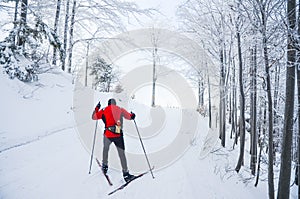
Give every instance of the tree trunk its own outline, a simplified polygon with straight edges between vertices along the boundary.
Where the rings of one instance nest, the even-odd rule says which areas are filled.
[[[16,44],[15,45],[16,36],[15,31],[17,27],[17,22],[18,10],[19,0],[16,0],[15,4],[14,19],[14,29],[12,37],[12,41],[14,48]]]
[[[87,44],[86,58],[86,62],[85,75],[85,87],[87,87],[87,82],[88,72],[88,68],[89,62],[88,61],[89,51],[90,45],[90,41],[88,41]]]
[[[252,64],[251,77],[252,75],[251,82],[251,151],[250,149],[251,157],[250,166],[252,175],[255,175],[257,158],[257,130],[256,132],[257,126],[256,122],[257,120],[257,101],[256,97],[257,99],[256,77],[257,66],[256,57],[256,45],[252,50]]]
[[[213,127],[212,126],[211,124],[212,122],[212,117],[211,119],[212,115],[212,111],[211,108],[212,110],[211,103],[211,94],[210,83],[209,74],[207,73],[208,90],[208,96],[209,100],[208,98],[209,102],[208,110],[209,120],[209,128]],[[207,62],[206,65],[207,67]]]
[[[263,148],[263,140],[260,144],[260,147],[258,159],[257,172],[256,180],[255,185],[256,188],[257,186],[259,181],[260,171],[261,157],[262,152]]]
[[[300,195],[300,50],[298,47],[297,53],[297,88],[298,106],[298,143],[298,147],[297,149],[298,153],[297,170],[298,172],[296,173],[297,177],[298,191],[298,198]],[[298,2],[298,28],[297,33],[298,31],[298,38],[300,35],[300,0]],[[299,47],[300,42],[298,39],[297,42],[297,43]]]
[[[24,29],[26,24],[27,18],[27,14],[28,0],[22,0],[21,3],[21,11],[20,26],[20,30],[18,34],[18,40],[17,45],[19,46],[23,46],[25,42],[24,36],[25,34],[23,29]]]
[[[70,30],[69,47],[69,51],[68,49],[69,54],[68,59],[68,73],[71,73],[72,67],[72,61],[73,45],[73,36],[75,20],[76,8],[76,0],[73,0],[73,5],[71,19]]]
[[[237,126],[238,122],[237,115],[237,95],[236,78],[236,67],[234,59],[233,60],[233,73],[232,77],[233,89],[233,108],[232,115],[233,113],[232,129],[234,136],[235,134],[235,139],[233,145],[233,149],[236,144],[237,146],[238,141],[238,135]]]
[[[268,187],[269,199],[274,199],[274,173],[273,164],[274,160],[273,151],[273,105],[272,98],[271,81],[269,69],[269,58],[267,42],[266,27],[267,27],[266,8],[266,4],[263,2],[259,2],[261,3],[260,8],[261,8],[260,13],[261,11],[262,25],[262,38],[263,52],[265,68],[265,74],[267,90],[268,108],[268,122],[269,126],[268,133]]]
[[[235,118],[236,108],[236,87],[235,83],[236,85],[235,78],[235,65],[233,64],[231,84],[232,85],[231,87],[232,91],[231,94],[232,92],[231,96],[232,94],[231,101],[231,117],[230,115],[231,119],[231,139],[236,132],[236,122]]]
[[[198,82],[198,93],[199,97],[198,95],[199,99],[199,108],[202,107],[203,107],[204,103],[204,88],[203,79],[199,77]]]
[[[287,58],[286,84],[285,112],[284,117],[284,126],[282,146],[281,161],[279,181],[278,190],[278,199],[285,199],[289,198],[290,194],[290,187],[291,165],[291,158],[292,154],[291,151],[293,131],[293,118],[294,106],[295,74],[295,61],[296,61],[295,57],[296,53],[293,39],[294,37],[293,33],[295,28],[296,16],[296,0],[288,0],[287,4],[288,22],[288,35]]]
[[[241,37],[239,31],[237,27],[237,36],[238,48],[239,68],[239,76],[240,96],[240,115],[239,122],[240,142],[240,152],[238,161],[237,165],[235,169],[238,173],[242,165],[244,165],[244,158],[245,138],[245,115],[244,117],[245,109],[245,96],[243,86],[243,64],[242,60],[241,43]]]
[[[220,53],[221,70],[220,71],[220,106],[219,108],[220,116],[219,120],[220,118],[219,125],[220,123],[219,135],[220,133],[219,138],[220,136],[222,146],[225,147],[226,135],[225,122],[226,124],[226,104],[225,85],[225,75],[224,56],[224,52],[223,48],[221,48],[219,53]],[[222,43],[219,44],[222,45]]]
[[[66,12],[65,17],[64,32],[64,41],[63,46],[64,52],[62,60],[62,68],[63,72],[65,70],[65,66],[67,51],[67,41],[68,41],[67,39],[68,28],[69,14],[69,10],[70,0],[66,0]]]
[[[274,198],[274,179],[273,164],[274,160],[273,151],[273,108],[272,101],[270,73],[269,70],[268,52],[265,35],[264,36],[264,49],[265,69],[266,79],[267,85],[267,89],[268,109],[269,129],[268,150],[268,156],[269,160],[268,165],[268,176],[269,194],[269,198],[272,199]]]
[[[280,77],[279,79],[280,73],[280,66],[275,66],[275,76],[274,93],[274,126],[274,133],[273,133],[275,137],[279,137],[279,119],[278,121],[279,116],[277,112],[278,106],[279,87],[279,83]],[[275,143],[274,144],[274,157],[276,157],[275,154],[277,151],[277,150],[279,143],[277,142]],[[274,161],[276,161],[275,159]]]
[[[58,25],[60,14],[61,0],[57,0],[57,4],[56,13],[54,25],[54,33],[57,34]],[[53,59],[52,64],[55,65],[56,65],[56,61],[57,49],[55,45],[53,48]]]
[[[153,54],[153,72],[152,87],[152,101],[151,106],[154,107],[155,107],[155,92],[157,76],[156,71],[156,61],[157,49],[155,41],[154,42],[154,46],[152,56]],[[154,33],[153,32],[153,37],[154,37]],[[154,39],[156,38],[152,38]]]

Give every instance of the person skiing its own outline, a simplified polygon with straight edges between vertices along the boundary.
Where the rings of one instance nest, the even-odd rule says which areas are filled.
[[[135,120],[135,114],[131,112],[131,113],[124,109],[116,105],[116,100],[112,98],[108,100],[108,106],[102,109],[100,109],[101,106],[100,101],[96,106],[94,111],[92,115],[92,120],[97,120],[102,119],[105,125],[103,140],[103,151],[102,170],[105,175],[108,170],[108,154],[111,143],[114,143],[117,148],[118,153],[120,160],[122,168],[124,180],[127,182],[133,179],[135,175],[131,175],[128,170],[126,157],[125,154],[125,148],[122,128],[123,124],[123,118],[130,120]]]

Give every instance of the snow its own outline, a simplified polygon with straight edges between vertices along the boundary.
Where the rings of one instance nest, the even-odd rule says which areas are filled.
[[[253,187],[254,181],[247,169],[243,168],[238,175],[234,170],[237,159],[238,147],[232,152],[231,145],[227,148],[221,148],[218,142],[214,148],[215,153],[209,153],[204,157],[200,158],[200,154],[208,132],[207,119],[202,117],[191,110],[183,110],[192,116],[199,126],[198,132],[182,155],[165,167],[160,167],[154,170],[155,180],[149,174],[131,183],[123,190],[118,192],[111,196],[106,195],[123,182],[121,171],[114,169],[109,169],[109,174],[114,185],[110,188],[94,160],[92,173],[88,175],[90,153],[83,144],[81,136],[77,131],[73,113],[73,92],[72,77],[57,69],[53,69],[49,72],[41,75],[38,83],[24,83],[17,80],[10,80],[1,71],[0,78],[0,85],[1,99],[0,108],[1,112],[0,117],[0,198],[11,199],[20,198],[25,199],[42,198],[49,199],[56,198],[63,199],[67,198],[78,199],[87,198],[91,199],[98,198],[120,198],[124,199],[157,198],[206,198],[211,199],[267,198],[267,181],[260,181],[258,188]],[[129,105],[137,114],[137,120],[141,128],[151,122],[151,108],[146,108],[141,104],[133,103]],[[169,129],[176,131],[178,120],[176,114],[182,110],[162,107],[166,115],[165,126]],[[152,142],[150,138],[145,140],[145,145],[149,152],[159,151],[164,145],[168,145],[174,137],[170,136],[171,140],[165,142],[161,141],[167,139],[157,139]],[[140,148],[138,140],[129,135],[125,139],[126,145],[131,153],[141,153],[136,148]],[[102,134],[102,127],[98,127],[98,134]],[[296,194],[296,190],[292,193],[292,197],[296,198]],[[132,160],[128,157],[128,162],[133,165]],[[99,94],[106,99],[110,96]],[[101,104],[106,106],[106,100]],[[262,180],[266,177],[262,174]],[[110,154],[115,152],[111,149]]]

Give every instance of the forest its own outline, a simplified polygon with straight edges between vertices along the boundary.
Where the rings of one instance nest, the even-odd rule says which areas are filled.
[[[267,172],[268,190],[268,198],[272,199],[276,197],[282,199],[290,198],[290,186],[300,184],[300,109],[300,1],[292,0],[187,0],[178,2],[175,15],[176,26],[169,28],[187,36],[201,46],[218,70],[215,74],[218,80],[219,95],[218,120],[219,145],[223,147],[239,148],[235,169],[237,173],[244,167],[251,172],[253,184],[259,186],[260,177],[263,172]],[[128,31],[128,26],[144,27],[149,25],[143,23],[143,19],[154,21],[158,18],[163,18],[163,13],[157,8],[143,8],[133,1],[113,0],[1,0],[0,5],[1,21],[0,64],[8,78],[27,83],[39,81],[39,75],[56,68],[71,74],[74,80],[78,77],[80,69],[85,68],[85,86],[105,92],[109,92],[115,88],[119,93],[123,90],[118,81],[118,72],[111,60],[106,60],[100,55],[93,60],[88,58],[97,52],[96,48],[101,42],[109,40],[114,35]],[[209,93],[210,82],[206,71],[191,69],[183,74],[187,79],[192,79],[198,95],[198,111],[211,117],[211,107],[205,93]],[[154,74],[157,49],[154,41],[152,58]],[[95,76],[93,83],[88,82],[90,74]],[[249,157],[250,165],[245,165],[245,157]],[[245,144],[247,135],[250,137],[249,146]],[[261,165],[266,165],[267,171],[261,170]],[[153,89],[156,80],[153,74]],[[300,194],[300,189],[298,185],[298,197]],[[153,90],[153,100],[155,94]],[[249,156],[244,155],[249,152]]]

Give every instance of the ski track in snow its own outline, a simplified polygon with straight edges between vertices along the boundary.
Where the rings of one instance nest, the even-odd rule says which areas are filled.
[[[57,133],[62,132],[62,131],[74,128],[74,124],[73,126],[63,128],[56,130],[51,131],[46,133],[42,135],[39,135],[38,137],[30,139],[30,140],[23,142],[10,146],[6,148],[1,149],[0,152],[1,153],[5,152],[9,150],[24,146],[40,140],[48,136],[50,136]]]

